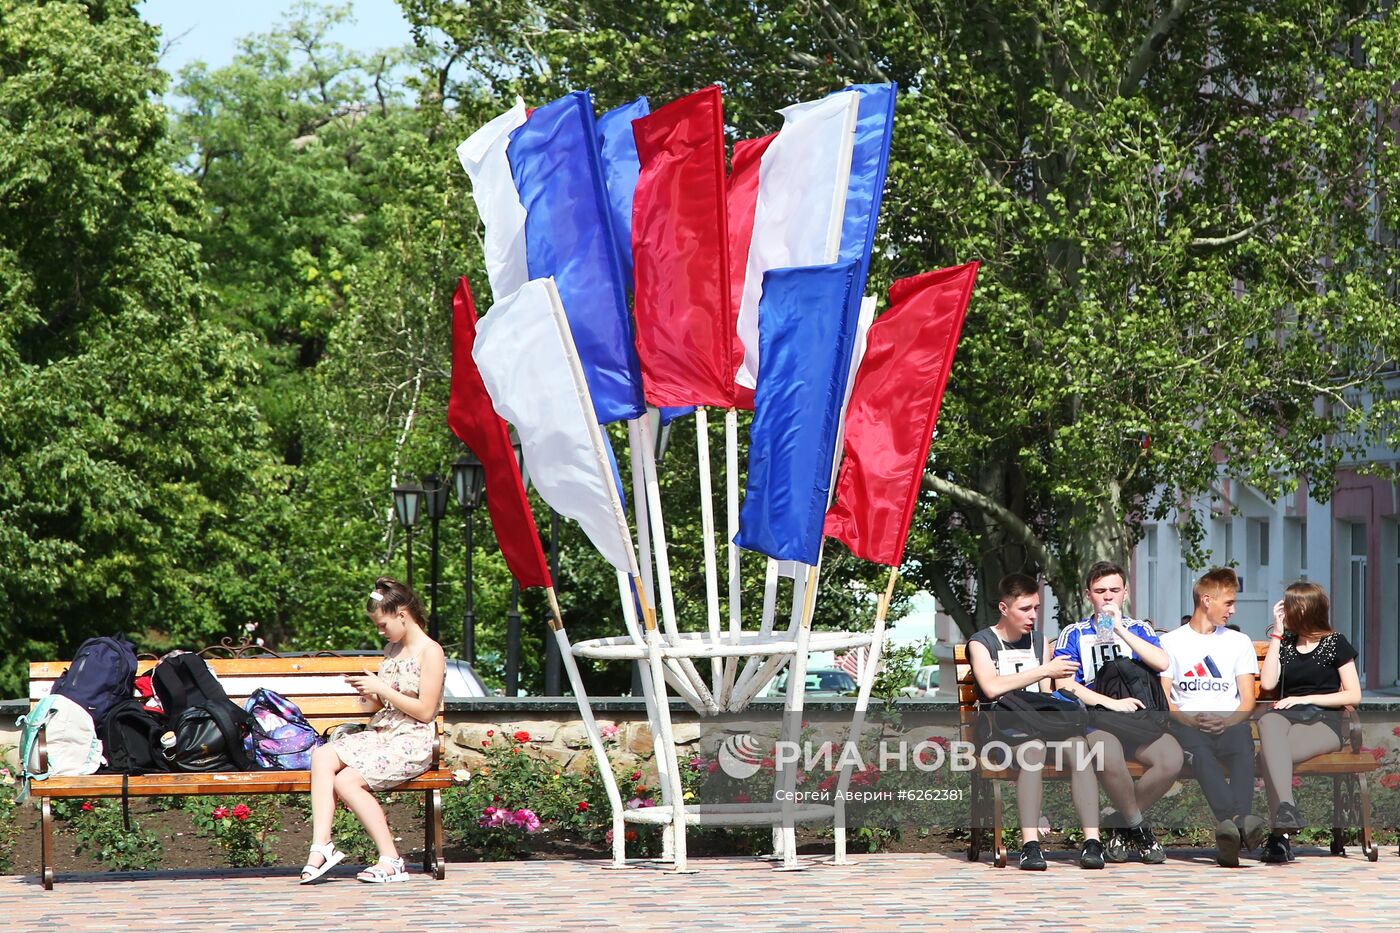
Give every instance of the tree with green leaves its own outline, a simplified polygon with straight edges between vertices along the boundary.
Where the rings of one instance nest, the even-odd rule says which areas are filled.
[[[259,379],[253,344],[208,319],[198,273],[199,251],[189,232],[201,210],[196,190],[167,163],[165,111],[154,100],[165,84],[156,66],[156,36],[126,2],[32,3],[4,0],[0,4],[0,305],[0,587],[10,611],[0,632],[0,695],[19,695],[27,678],[26,660],[72,649],[84,637],[125,629],[148,647],[211,641],[272,608],[280,570],[265,544],[281,527],[284,478],[265,450],[266,433],[247,392]]]
[[[1026,570],[1048,576],[1065,616],[1078,610],[1081,570],[1099,557],[1128,562],[1140,519],[1209,489],[1221,474],[1246,480],[1271,496],[1306,478],[1312,495],[1325,498],[1345,446],[1336,438],[1384,439],[1387,421],[1354,401],[1378,383],[1400,346],[1394,288],[1399,160],[1392,142],[1400,52],[1400,15],[1365,0],[1166,0],[1121,3],[1000,0],[967,3],[810,0],[782,4],[520,0],[457,3],[403,0],[422,37],[436,36],[445,87],[541,100],[573,87],[591,86],[604,106],[644,92],[658,103],[715,80],[726,88],[726,118],[741,138],[773,129],[772,109],[853,82],[898,81],[902,91],[872,284],[975,258],[983,263],[933,449],[906,573],[934,591],[966,632],[987,623],[996,611],[985,595],[1005,571]]]

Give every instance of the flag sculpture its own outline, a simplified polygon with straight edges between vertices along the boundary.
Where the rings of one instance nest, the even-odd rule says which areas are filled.
[[[770,824],[783,865],[796,868],[795,823],[834,819],[838,862],[846,860],[842,804],[798,805],[788,793],[766,803],[696,805],[685,800],[670,720],[669,697],[681,697],[702,715],[741,711],[781,668],[788,667],[783,735],[795,737],[800,727],[808,652],[843,650],[859,686],[851,734],[858,735],[879,661],[886,618],[938,412],[977,271],[976,262],[896,281],[882,315],[866,292],[893,128],[896,87],[859,85],[785,108],[775,134],[726,147],[721,90],[713,86],[655,108],[643,97],[596,117],[588,92],[577,92],[527,111],[522,101],[483,126],[457,149],[481,217],[492,307],[479,321],[464,277],[454,299],[450,427],[486,466],[488,507],[506,563],[522,587],[545,586],[566,670],[613,807],[613,862],[623,866],[626,822],[664,825],[666,860],[686,871],[686,825]],[[552,508],[577,523],[617,575],[622,627],[617,636],[570,643],[508,437],[508,424],[516,429],[533,487]],[[662,792],[662,806],[625,810],[576,663],[577,657],[640,662]],[[706,602],[703,621],[677,619],[650,409],[669,420],[694,412]],[[868,632],[812,632],[825,538],[892,570]],[[724,413],[725,574],[720,573],[708,421],[710,407]],[[741,606],[740,549],[766,556],[762,605]],[[631,506],[605,424],[626,423]],[[751,410],[746,479],[740,496],[738,410]],[[778,580],[793,579],[786,625],[778,623]],[[794,768],[780,776],[791,791]]]

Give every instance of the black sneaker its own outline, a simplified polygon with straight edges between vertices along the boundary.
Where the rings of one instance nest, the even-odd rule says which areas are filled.
[[[1085,869],[1102,869],[1105,865],[1105,846],[1100,840],[1091,838],[1085,840],[1081,850],[1080,861],[1081,867]]]
[[[1217,855],[1217,863],[1223,867],[1239,867],[1239,855],[1242,841],[1240,829],[1233,820],[1227,820],[1220,821],[1216,829]]]
[[[1277,833],[1271,833],[1267,838],[1260,859],[1262,863],[1281,864],[1288,862],[1287,842],[1284,836]]]
[[[1160,864],[1166,861],[1165,851],[1158,841],[1148,821],[1145,818],[1135,831],[1135,842],[1145,864]]]
[[[1295,856],[1291,844],[1291,836],[1284,836],[1283,841],[1283,845],[1286,855],[1286,861],[1291,862],[1295,860]]]
[[[1132,853],[1131,835],[1132,831],[1118,828],[1104,828],[1103,833],[1103,844],[1105,857],[1108,862],[1121,863],[1128,861]]]
[[[1251,851],[1261,846],[1268,833],[1268,825],[1260,816],[1248,815],[1237,821],[1244,848]]]
[[[1046,871],[1047,864],[1042,852],[1041,844],[1036,841],[1023,843],[1019,864],[1020,870],[1033,871]]]
[[[1280,804],[1275,814],[1273,822],[1273,828],[1276,833],[1293,832],[1303,829],[1305,825],[1301,814],[1296,805],[1290,802]]]

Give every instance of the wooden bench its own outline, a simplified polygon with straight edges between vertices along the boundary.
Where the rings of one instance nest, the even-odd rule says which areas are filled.
[[[1349,731],[1349,741],[1337,752],[1317,756],[1294,766],[1295,776],[1331,776],[1333,785],[1334,816],[1330,852],[1344,856],[1347,831],[1350,826],[1359,825],[1362,851],[1370,862],[1378,859],[1378,850],[1373,840],[1370,822],[1370,796],[1366,775],[1379,769],[1379,763],[1371,754],[1362,752],[1362,731],[1360,719],[1355,709],[1348,707],[1343,712]],[[985,844],[988,818],[991,822],[991,846],[996,867],[1006,867],[1007,854],[1003,839],[1002,782],[1016,780],[1015,768],[994,769],[982,766],[979,753],[979,767],[973,774],[971,785],[972,824],[967,860],[977,861]],[[975,743],[977,720],[982,716],[965,645],[958,644],[955,651],[959,696],[959,738]],[[1277,699],[1277,689],[1265,691],[1256,677],[1256,696],[1261,705],[1256,706],[1254,720],[1270,710],[1263,702]],[[1067,780],[1071,772],[1046,766],[1043,773],[1046,780]],[[1259,641],[1254,644],[1261,668],[1268,646],[1268,641]],[[1128,761],[1128,771],[1136,780],[1145,769],[1135,761]],[[1184,767],[1178,779],[1193,777],[1189,764]]]
[[[319,734],[337,724],[368,721],[376,707],[352,689],[342,675],[360,673],[378,662],[372,657],[261,657],[208,660],[209,666],[232,700],[241,705],[258,686],[274,690],[296,704]],[[278,794],[310,791],[310,771],[256,771],[252,772],[168,773],[127,777],[127,794],[138,797],[240,794]],[[41,878],[45,890],[53,889],[52,798],[121,797],[124,774],[99,774],[53,778],[31,782],[31,793],[42,801]],[[435,739],[431,766],[427,772],[396,787],[395,791],[423,791],[425,807],[424,870],[440,881],[445,876],[441,816],[441,791],[452,784],[451,773],[441,766],[443,719],[441,708],[435,721]],[[69,666],[67,660],[30,663],[30,708],[48,694],[53,681]],[[138,676],[149,673],[156,661],[143,659],[138,666]],[[43,734],[38,739],[41,769],[47,765]]]

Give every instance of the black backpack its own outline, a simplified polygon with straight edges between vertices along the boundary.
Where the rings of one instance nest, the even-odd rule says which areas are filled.
[[[170,763],[161,752],[160,737],[166,730],[165,723],[136,699],[127,698],[110,709],[98,730],[107,760],[106,771],[136,775],[167,772],[171,769]]]
[[[1077,703],[1051,694],[1019,689],[1002,694],[984,713],[979,738],[983,742],[992,739],[1005,740],[1009,737],[1024,736],[1050,741],[1063,741],[1085,734],[1086,720],[1084,708]]]
[[[1127,713],[1096,707],[1090,711],[1090,725],[1115,735],[1127,745],[1138,746],[1152,743],[1167,730],[1169,719],[1169,704],[1159,676],[1138,660],[1121,657],[1105,663],[1097,673],[1093,689],[1103,695],[1119,699],[1135,698],[1143,703],[1143,709]]]
[[[244,751],[244,736],[261,732],[252,716],[231,700],[201,657],[190,652],[167,658],[157,665],[152,676],[153,687],[166,713],[170,728],[175,734],[175,745],[168,755],[174,770],[199,772],[257,770]]]
[[[89,638],[81,644],[70,665],[54,682],[51,692],[71,699],[90,714],[95,724],[100,724],[113,706],[133,695],[137,661],[134,646],[122,636]]]

